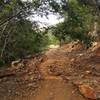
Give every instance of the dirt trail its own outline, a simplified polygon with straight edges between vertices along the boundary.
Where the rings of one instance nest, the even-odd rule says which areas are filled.
[[[94,51],[89,50],[87,51],[80,45],[78,45],[74,44],[75,46],[72,44],[68,44],[59,48],[53,49],[51,49],[44,54],[42,55],[35,55],[37,56],[31,58],[25,59],[17,64],[18,65],[14,67],[16,68],[9,68],[5,70],[4,69],[0,70],[0,77],[1,75],[2,79],[0,79],[0,100],[89,100],[80,94],[79,90],[74,83],[76,83],[80,81],[86,84],[89,83],[87,84],[93,85],[93,86],[96,90],[100,91],[100,47],[95,53],[95,49]]]
[[[80,71],[79,73],[76,71],[77,74],[76,77],[74,76],[75,72],[74,73],[72,68],[70,68],[71,61],[76,60],[74,59],[83,55],[87,55],[85,50],[83,50],[78,47],[79,50],[75,50],[75,52],[72,48],[71,45],[67,45],[67,47],[64,47],[64,46],[60,48],[56,49],[52,49],[47,52],[46,51],[47,60],[42,63],[41,62],[40,68],[39,68],[44,78],[44,79],[41,84],[40,87],[34,97],[34,100],[88,100],[88,99],[82,96],[76,88],[71,81],[68,81],[72,79],[77,80],[82,80],[82,82],[85,78],[80,77],[83,76],[81,75],[86,76],[82,74],[85,72],[84,69],[82,71],[76,68],[75,70],[79,70]],[[97,65],[100,64],[100,56],[97,60],[95,57],[91,60],[93,60],[92,63],[94,62],[96,66]],[[65,81],[63,79],[64,77],[65,79],[66,80],[66,75],[67,71],[69,75],[70,74],[68,77],[68,79],[69,80]],[[85,81],[89,81],[87,78]],[[85,63],[83,62],[85,65],[86,63],[85,61]],[[89,61],[88,64],[89,62],[91,66],[91,64]],[[89,60],[91,58],[90,56]],[[100,84],[97,85],[100,86]],[[93,82],[93,77],[92,80]],[[98,64],[97,62],[98,60]],[[86,66],[88,66],[87,64]],[[86,70],[88,70],[87,68]],[[91,82],[91,79],[90,80]]]
[[[61,64],[66,64],[66,61],[69,60],[67,56],[65,54],[66,52],[62,49],[52,49],[50,50],[47,52],[46,51],[47,60],[42,63],[41,64],[39,68],[44,79],[41,83],[40,87],[37,92],[36,92],[34,96],[34,100],[87,100],[87,99],[77,93],[78,92],[75,88],[72,83],[64,81],[60,75],[55,75],[51,75],[49,71],[51,69],[48,67],[52,66],[53,63],[55,67],[57,63],[58,65],[58,71],[57,69],[58,73],[57,71],[58,74],[61,72],[63,74],[62,68],[63,70],[63,65]],[[60,71],[59,69],[60,67]]]
[[[34,100],[87,100],[85,99],[80,95],[77,95],[77,91],[76,93],[73,93],[75,89],[76,88],[72,86],[74,85],[68,83],[67,85],[63,80],[59,79],[47,79],[49,80],[44,80],[41,85],[41,86],[38,90],[35,96],[34,95]]]

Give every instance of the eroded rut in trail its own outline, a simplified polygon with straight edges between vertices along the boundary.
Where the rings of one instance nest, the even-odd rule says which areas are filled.
[[[65,80],[64,81],[61,75],[60,77],[61,73],[63,76],[64,72],[64,68],[67,67],[63,64],[66,64],[67,59],[68,60],[65,54],[63,54],[65,53],[56,49],[52,49],[46,53],[47,59],[47,60],[40,65],[39,68],[44,79],[42,80],[40,85],[38,89],[33,98],[35,99],[33,100],[86,100],[86,98],[85,98],[79,94],[78,93],[78,92],[71,82],[68,81],[67,83]],[[50,73],[50,66],[54,66],[53,67],[57,66],[58,68],[54,73]],[[59,51],[58,53],[56,52]],[[54,72],[54,69],[53,70]]]
[[[62,80],[58,78],[59,79],[47,79],[42,82],[40,86],[40,87],[36,93],[34,97],[34,100],[85,100],[82,96],[77,94],[77,91],[73,91],[75,90],[75,88],[72,84],[68,83],[67,84]]]

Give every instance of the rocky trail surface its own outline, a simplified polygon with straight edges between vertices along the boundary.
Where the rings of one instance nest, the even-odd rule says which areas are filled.
[[[0,71],[0,100],[100,100],[100,43],[98,43],[93,47],[92,47],[88,50],[86,50],[82,44],[75,42],[77,43],[74,43],[66,44],[61,47],[53,49],[51,49],[46,52],[42,54],[37,54],[17,61],[13,61],[10,66],[10,67],[1,68]]]

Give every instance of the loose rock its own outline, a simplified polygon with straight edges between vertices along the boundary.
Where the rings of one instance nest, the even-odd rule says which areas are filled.
[[[83,84],[84,85],[79,85],[79,90],[84,97],[95,100],[97,99],[95,90],[91,87],[89,85]]]

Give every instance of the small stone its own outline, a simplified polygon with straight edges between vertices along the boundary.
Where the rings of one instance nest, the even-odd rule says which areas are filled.
[[[0,82],[2,82],[2,79],[0,79]]]
[[[10,93],[13,91],[9,90],[7,91]]]
[[[79,54],[79,56],[83,56],[83,54]]]
[[[30,87],[34,85],[35,84],[32,83],[28,84],[28,87]]]
[[[90,74],[92,72],[90,71],[86,71],[86,74]]]
[[[71,62],[75,61],[75,58],[73,58],[72,57]]]
[[[97,95],[97,100],[100,100],[100,93],[98,94]]]

